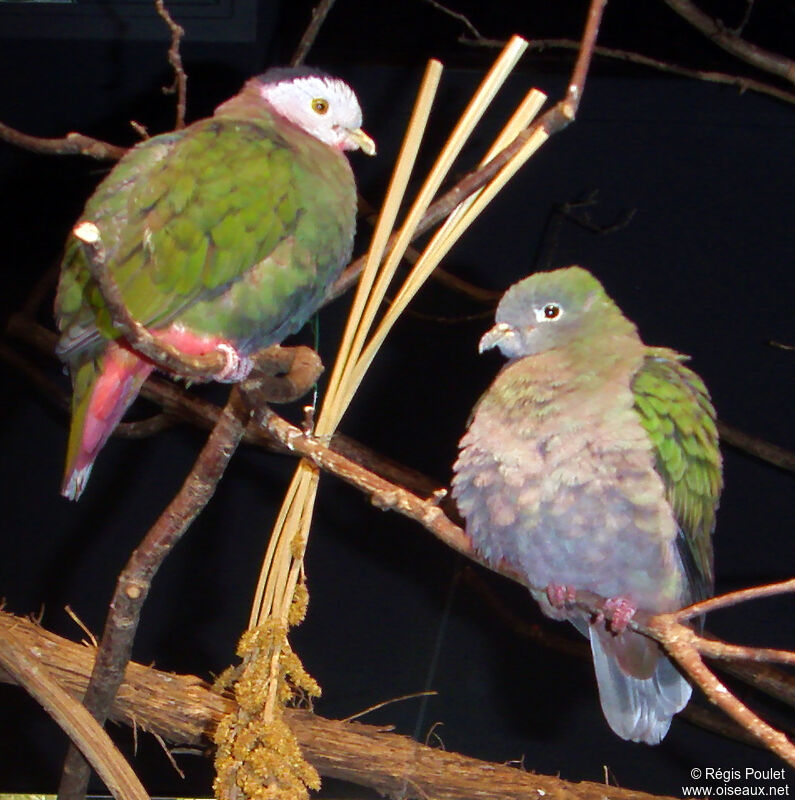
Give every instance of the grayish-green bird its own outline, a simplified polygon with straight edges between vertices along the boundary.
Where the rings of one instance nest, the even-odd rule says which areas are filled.
[[[217,350],[225,354],[229,366],[218,379],[241,381],[251,368],[250,355],[300,329],[325,298],[328,289],[350,257],[356,222],[356,191],[353,175],[344,151],[358,149],[374,154],[374,142],[361,130],[362,114],[355,94],[344,82],[314,69],[273,69],[248,81],[239,94],[219,106],[211,118],[200,120],[182,130],[153,137],[129,151],[98,187],[86,206],[81,219],[97,226],[107,256],[106,265],[132,315],[162,341],[188,354],[202,354]],[[61,336],[57,353],[68,365],[73,385],[72,420],[62,493],[73,500],[79,498],[98,453],[155,366],[130,348],[116,330],[90,273],[83,249],[73,234],[67,241],[55,309]]]
[[[480,352],[495,346],[510,360],[476,405],[454,466],[453,493],[475,548],[489,564],[509,567],[541,591],[542,610],[553,618],[569,620],[590,640],[602,709],[611,728],[624,739],[656,744],[666,735],[673,715],[685,708],[692,687],[655,642],[625,627],[637,608],[652,613],[675,610],[710,595],[714,586],[711,538],[723,479],[714,408],[701,378],[683,364],[687,357],[667,348],[645,346],[634,327],[588,271],[577,266],[534,274],[511,287],[498,305],[495,326],[480,339]],[[576,590],[588,590],[605,597],[616,614],[610,627],[565,603]]]

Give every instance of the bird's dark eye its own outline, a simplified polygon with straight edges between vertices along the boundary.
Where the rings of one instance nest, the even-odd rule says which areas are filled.
[[[313,110],[317,113],[322,115],[326,113],[329,107],[329,103],[326,99],[322,98],[316,98],[311,101],[311,106]]]
[[[560,315],[561,311],[560,307],[557,304],[551,303],[546,305],[543,309],[543,313],[545,318],[551,320],[556,318]]]

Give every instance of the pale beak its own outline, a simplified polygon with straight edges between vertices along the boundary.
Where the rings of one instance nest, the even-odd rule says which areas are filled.
[[[360,148],[365,154],[372,156],[376,154],[376,146],[374,140],[360,128],[347,131],[347,138],[350,144],[350,149]]]
[[[501,341],[507,337],[515,334],[513,327],[506,323],[502,322],[496,324],[483,335],[479,342],[478,352],[482,354],[485,351],[499,345]]]

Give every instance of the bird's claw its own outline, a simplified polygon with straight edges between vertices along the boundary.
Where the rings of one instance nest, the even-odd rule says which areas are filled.
[[[226,364],[214,377],[214,381],[225,383],[237,383],[246,379],[252,370],[254,365],[252,359],[242,355],[231,345],[224,343],[220,343],[216,346],[216,350],[224,355]]]
[[[569,586],[551,583],[546,586],[546,592],[547,598],[551,606],[560,610],[575,602],[576,598],[576,590]]]
[[[624,596],[618,596],[605,600],[604,607],[605,611],[610,613],[610,622],[609,626],[613,633],[618,634],[622,633],[636,613],[637,608],[633,602],[628,598]]]

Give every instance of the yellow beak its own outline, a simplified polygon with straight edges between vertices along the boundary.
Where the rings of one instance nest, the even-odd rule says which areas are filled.
[[[351,143],[354,147],[351,149],[359,148],[366,154],[372,156],[376,154],[376,146],[374,140],[360,128],[348,131],[348,137]]]

